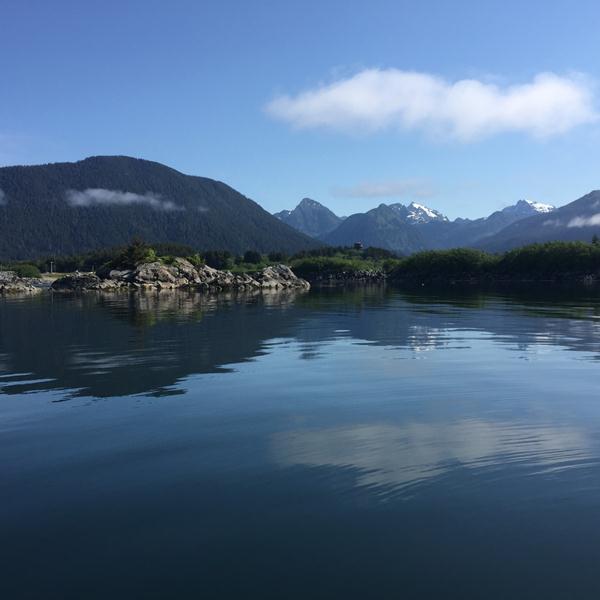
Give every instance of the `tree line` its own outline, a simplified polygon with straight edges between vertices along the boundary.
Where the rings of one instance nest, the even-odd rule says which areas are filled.
[[[343,272],[378,270],[386,273],[391,281],[414,283],[471,281],[478,282],[510,280],[530,281],[569,280],[592,275],[600,277],[600,242],[596,237],[590,242],[551,242],[526,246],[498,254],[492,254],[469,248],[423,251],[402,258],[387,249],[367,248],[324,247],[287,255],[281,252],[261,253],[255,250],[248,250],[239,256],[223,250],[199,252],[189,246],[178,244],[148,244],[136,238],[127,246],[62,257],[45,257],[35,261],[0,264],[0,270],[13,270],[24,277],[35,277],[48,272],[100,271],[104,269],[133,269],[138,263],[158,260],[168,263],[178,257],[186,258],[195,265],[203,264],[217,269],[238,272],[257,270],[270,264],[283,263],[290,265],[297,275],[308,278]]]

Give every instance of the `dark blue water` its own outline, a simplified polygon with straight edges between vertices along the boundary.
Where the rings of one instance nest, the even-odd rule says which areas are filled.
[[[304,598],[596,598],[600,597],[600,305],[595,295],[419,295],[381,289],[242,298],[185,295],[4,299],[0,308],[0,598]]]

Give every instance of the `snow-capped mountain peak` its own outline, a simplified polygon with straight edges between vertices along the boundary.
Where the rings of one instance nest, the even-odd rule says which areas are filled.
[[[523,200],[538,213],[549,213],[554,211],[555,207],[552,205],[534,201],[528,200]]]
[[[408,220],[414,223],[425,223],[433,221],[448,221],[447,217],[440,212],[418,203],[412,202],[408,207],[408,211],[407,220]]]
[[[521,199],[515,204],[504,208],[501,212],[505,214],[515,215],[520,217],[531,216],[538,214],[546,214],[554,211],[555,207],[551,205],[529,200]]]
[[[398,213],[404,222],[411,224],[419,224],[428,223],[432,221],[448,221],[447,217],[440,212],[418,203],[412,202],[407,206],[400,203],[391,204],[389,207]]]

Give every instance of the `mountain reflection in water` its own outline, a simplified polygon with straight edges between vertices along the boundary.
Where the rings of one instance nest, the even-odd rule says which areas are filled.
[[[109,397],[136,394],[168,395],[182,392],[173,386],[189,375],[230,370],[232,365],[264,355],[273,339],[294,339],[303,346],[302,359],[318,357],[320,345],[341,335],[371,344],[408,349],[415,353],[437,348],[453,348],[457,342],[456,332],[478,332],[525,354],[536,352],[541,345],[556,345],[589,353],[594,360],[600,358],[600,305],[593,296],[548,306],[537,297],[500,297],[477,294],[452,296],[402,294],[379,286],[348,291],[301,294],[286,292],[253,295],[226,295],[212,296],[182,292],[147,294],[9,299],[0,301],[0,364],[5,372],[26,374],[4,379],[0,393],[19,393],[53,388],[71,390],[67,396]]]

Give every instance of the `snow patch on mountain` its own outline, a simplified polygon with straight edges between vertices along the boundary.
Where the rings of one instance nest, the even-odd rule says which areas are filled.
[[[428,223],[432,221],[448,221],[447,217],[440,212],[418,203],[412,202],[407,206],[400,203],[393,204],[389,206],[399,214],[406,223],[411,224],[417,224]]]
[[[408,212],[407,219],[414,223],[425,223],[433,221],[448,221],[447,217],[440,212],[423,205],[412,202],[408,207]]]
[[[534,209],[534,211],[541,214],[553,212],[556,208],[552,205],[534,201],[528,200],[524,200],[530,207]]]
[[[521,199],[516,204],[508,206],[501,210],[500,213],[505,215],[509,215],[522,218],[539,214],[547,214],[555,211],[555,207],[551,205],[529,200]]]

